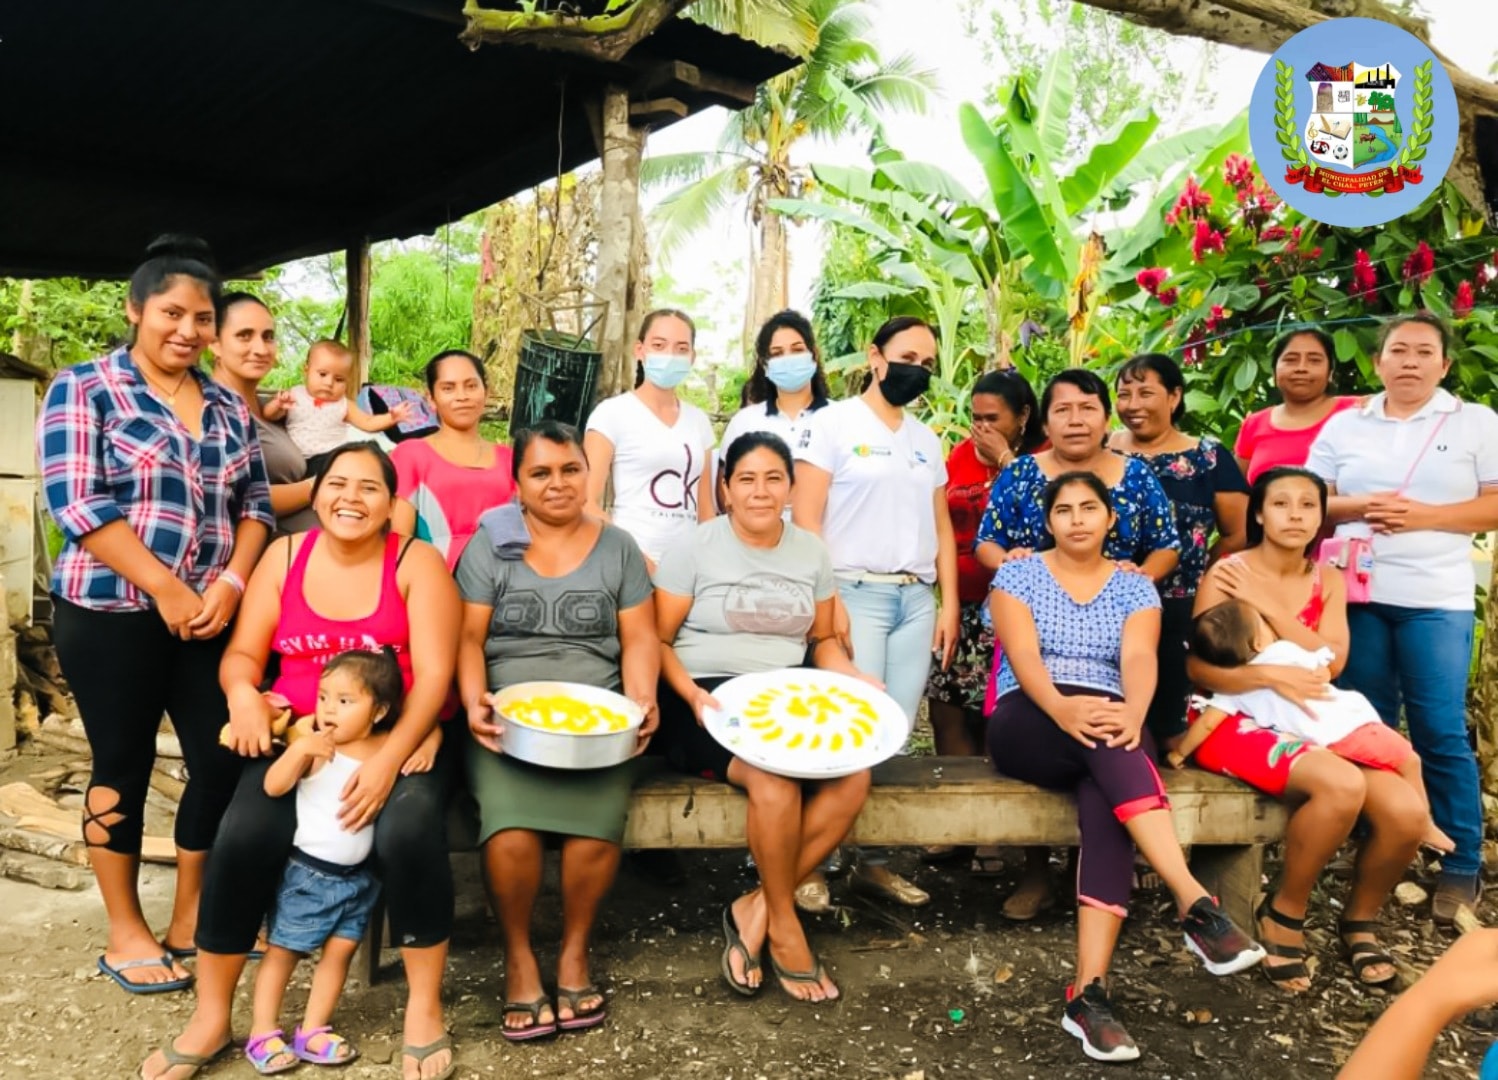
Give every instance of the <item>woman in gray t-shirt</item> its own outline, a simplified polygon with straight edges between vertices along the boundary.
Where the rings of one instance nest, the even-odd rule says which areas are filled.
[[[694,534],[665,553],[655,574],[657,627],[661,643],[661,736],[668,759],[682,772],[722,779],[746,790],[750,801],[747,836],[762,886],[740,897],[724,911],[723,973],[731,989],[748,997],[758,992],[762,978],[758,958],[767,942],[772,970],[787,994],[799,1000],[817,1002],[837,998],[840,992],[811,950],[793,905],[795,885],[818,867],[845,836],[862,807],[870,786],[869,770],[811,785],[765,772],[733,756],[701,727],[702,709],[717,706],[711,691],[733,676],[803,665],[809,649],[816,667],[862,678],[833,633],[834,582],[830,557],[820,539],[783,519],[795,472],[790,450],[777,435],[758,432],[739,436],[723,455],[727,514],[699,526]]]
[[[655,699],[660,657],[650,582],[641,553],[628,533],[584,514],[588,470],[579,435],[571,428],[548,421],[521,433],[515,440],[512,467],[519,501],[486,512],[458,562],[456,577],[465,608],[458,660],[459,687],[472,737],[465,749],[466,778],[480,808],[480,839],[492,900],[504,931],[506,988],[501,1035],[512,1041],[595,1026],[605,1019],[605,998],[590,976],[588,950],[593,917],[617,872],[635,761],[593,770],[562,770],[533,765],[501,754],[490,692],[533,679],[581,682],[625,694],[645,710],[639,749],[643,749],[657,723]],[[546,993],[530,936],[533,906],[541,883],[544,839],[561,837],[562,938],[558,956],[555,1007]]]

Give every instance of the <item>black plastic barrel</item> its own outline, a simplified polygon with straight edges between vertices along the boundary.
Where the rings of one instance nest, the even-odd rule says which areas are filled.
[[[531,329],[522,334],[509,427],[512,434],[546,419],[556,420],[583,429],[593,405],[596,386],[602,363],[602,356],[587,339],[555,331]]]

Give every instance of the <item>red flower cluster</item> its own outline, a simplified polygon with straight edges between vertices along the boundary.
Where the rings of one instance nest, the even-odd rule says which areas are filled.
[[[1221,325],[1226,315],[1225,310],[1221,305],[1213,304],[1205,321],[1205,329],[1208,334],[1215,333]]]
[[[1213,201],[1212,196],[1200,187],[1194,176],[1188,176],[1182,191],[1171,210],[1167,212],[1164,219],[1167,226],[1174,227],[1179,220],[1197,218],[1197,210],[1205,210]]]
[[[1237,154],[1231,154],[1225,160],[1223,166],[1224,179],[1228,184],[1241,191],[1246,188],[1251,189],[1255,182],[1255,174],[1253,164],[1247,157]]]
[[[1263,229],[1259,236],[1260,242],[1270,242],[1282,240],[1286,238],[1287,234],[1286,230],[1278,224],[1270,225]]]
[[[1471,314],[1475,306],[1474,288],[1471,282],[1464,280],[1457,286],[1452,305],[1452,313],[1455,319],[1463,319]]]
[[[1414,251],[1404,262],[1401,269],[1402,276],[1406,283],[1422,286],[1431,276],[1435,267],[1434,252],[1425,241],[1421,240]]]
[[[1349,293],[1352,298],[1361,300],[1366,303],[1374,300],[1377,290],[1377,273],[1366,250],[1359,249],[1356,253]]]
[[[1156,295],[1168,276],[1169,270],[1158,267],[1141,270],[1136,276],[1136,283],[1143,290],[1152,295]]]
[[[1161,290],[1157,295],[1158,300],[1166,307],[1173,306],[1178,298],[1178,289],[1173,287],[1172,288]]]
[[[1197,367],[1205,357],[1205,345],[1199,331],[1193,331],[1183,348],[1183,359],[1186,367]]]
[[[1222,232],[1211,228],[1210,223],[1204,219],[1197,219],[1195,223],[1195,230],[1192,242],[1193,261],[1200,262],[1205,254],[1210,251],[1216,251],[1221,252],[1225,250],[1225,239]]]

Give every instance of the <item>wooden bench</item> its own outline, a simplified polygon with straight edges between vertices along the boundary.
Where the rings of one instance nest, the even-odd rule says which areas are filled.
[[[1074,846],[1079,841],[1073,797],[997,776],[982,758],[897,757],[874,769],[874,786],[849,840],[876,846],[909,847],[937,844],[976,844]],[[1280,839],[1287,821],[1284,806],[1237,781],[1193,769],[1163,771],[1179,841],[1190,846],[1193,871],[1240,925],[1248,927],[1261,878],[1263,844]],[[746,796],[727,784],[682,776],[670,771],[660,759],[645,760],[645,774],[633,791],[624,846],[653,849],[742,849],[745,845]],[[469,795],[456,801],[449,825],[449,847],[456,852],[475,848],[477,823]],[[374,915],[363,948],[368,977],[373,981],[384,931],[382,910]]]

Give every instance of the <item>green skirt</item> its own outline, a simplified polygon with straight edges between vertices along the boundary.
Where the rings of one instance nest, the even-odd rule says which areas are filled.
[[[465,767],[469,789],[478,804],[480,821],[479,844],[502,830],[515,829],[597,839],[619,844],[624,836],[630,793],[636,778],[638,758],[604,769],[568,770],[539,766],[488,750],[469,738],[465,742]]]

